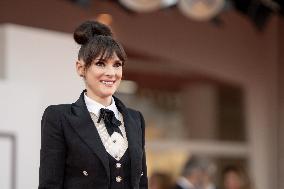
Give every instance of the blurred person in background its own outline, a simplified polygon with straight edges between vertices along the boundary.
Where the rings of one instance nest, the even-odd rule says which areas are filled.
[[[236,166],[227,166],[224,170],[222,175],[223,179],[223,183],[222,181],[223,187],[221,188],[226,189],[252,189],[251,186],[251,184],[248,177],[242,169]]]
[[[211,175],[210,177],[207,171],[208,171],[208,161],[207,161],[203,158],[202,158],[195,156],[191,156],[184,166],[182,172],[181,176],[177,179],[176,184],[174,188],[177,189],[210,189],[214,188],[215,189],[215,185],[211,182]]]
[[[204,189],[215,189],[217,188],[215,183],[214,180],[214,176],[215,176],[217,172],[217,168],[216,164],[208,159],[204,159],[202,162],[204,168],[203,173],[203,179],[201,188]]]
[[[39,179],[39,189],[147,189],[148,185],[146,163],[144,145],[145,141],[144,134],[145,126],[142,114],[138,111],[127,108],[120,100],[113,95],[120,83],[122,76],[123,67],[127,57],[122,46],[113,38],[110,28],[96,21],[87,21],[80,25],[74,32],[74,38],[77,43],[81,45],[76,64],[77,74],[84,79],[86,89],[82,92],[78,100],[73,104],[52,105],[46,108],[42,118],[41,143]]]
[[[173,182],[172,184],[172,179],[170,175],[165,173],[159,172],[154,172],[149,179],[149,189],[172,189],[173,185],[172,187]]]

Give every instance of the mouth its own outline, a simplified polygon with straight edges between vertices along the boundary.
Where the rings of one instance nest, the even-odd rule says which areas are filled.
[[[114,85],[115,81],[111,81],[107,80],[109,81],[105,80],[101,80],[100,82],[106,86],[110,87]]]

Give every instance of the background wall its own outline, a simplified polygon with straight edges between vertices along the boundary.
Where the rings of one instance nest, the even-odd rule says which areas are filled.
[[[164,62],[153,59],[146,64],[142,60],[136,62],[137,58],[131,56],[126,71],[135,72],[153,73],[170,71],[176,74],[190,76],[196,74],[206,76],[241,86],[245,92],[246,122],[249,141],[251,174],[257,189],[282,188],[283,164],[284,158],[282,145],[283,121],[283,91],[282,82],[283,62],[284,58],[282,54],[284,41],[282,36],[283,32],[283,21],[276,16],[272,18],[263,33],[256,31],[247,19],[233,11],[227,12],[221,15],[224,25],[218,28],[210,23],[202,23],[191,21],[184,17],[176,10],[163,11],[142,15],[134,15],[124,12],[118,7],[102,1],[92,10],[87,13],[70,5],[64,7],[70,14],[68,18],[77,20],[68,24],[66,29],[61,27],[62,18],[68,16],[62,13],[50,14],[54,7],[32,0],[33,12],[27,17],[23,17],[29,10],[24,3],[14,8],[9,2],[7,11],[0,11],[3,17],[12,9],[19,14],[4,22],[11,22],[42,27],[48,22],[54,29],[67,32],[71,32],[75,26],[85,18],[94,18],[92,13],[111,12],[114,19],[113,28],[117,37],[131,53],[136,52],[146,55],[153,55],[163,58]],[[5,119],[1,119],[0,131],[11,132],[16,134],[18,140],[19,156],[17,160],[17,188],[36,188],[38,181],[38,172],[40,137],[40,118],[45,107],[50,104],[74,102],[83,88],[80,78],[76,75],[74,66],[78,47],[73,41],[71,34],[7,24],[2,24],[0,28],[0,80],[1,98],[0,113]],[[80,19],[73,17],[76,13],[82,15]],[[32,24],[26,20],[36,17]],[[62,3],[54,0],[55,5],[61,6]],[[277,186],[277,178],[279,178],[279,186]],[[44,15],[54,16],[53,19]],[[11,102],[16,105],[11,106]]]
[[[7,132],[15,135],[17,142],[17,176],[17,188],[37,188],[38,182],[39,155],[40,145],[40,122],[43,111],[49,104],[68,103],[72,103],[79,97],[80,93],[83,88],[80,81],[80,78],[76,76],[75,66],[77,47],[73,42],[70,35],[54,32],[14,25],[1,25],[1,39],[5,38],[4,49],[1,53],[5,52],[5,62],[1,60],[1,65],[5,64],[5,79],[1,79],[0,86],[1,92],[0,111],[1,117],[0,132]],[[3,179],[8,179],[1,176],[0,181]],[[0,44],[3,44],[1,40]]]
[[[282,19],[279,23],[279,51],[278,49],[279,54],[278,59],[279,57],[279,71],[278,69],[279,77],[279,118],[278,137],[278,147],[277,145],[278,151],[278,168],[279,166],[278,173],[278,180],[279,184],[278,188],[283,188],[284,186],[284,179],[283,181],[284,173],[284,149],[282,144],[284,143],[284,108],[283,110],[284,104],[284,85],[283,87],[284,79],[284,53],[283,55],[284,47],[284,36],[283,38],[284,32],[284,22]]]

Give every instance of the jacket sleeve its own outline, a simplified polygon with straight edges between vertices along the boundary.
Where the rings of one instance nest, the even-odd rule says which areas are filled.
[[[58,108],[55,106],[49,106],[45,111],[42,118],[41,123],[41,146],[40,157],[39,180],[39,185],[38,189],[63,189],[64,172],[65,162],[65,144],[63,131],[61,123],[60,114]]]
[[[139,189],[148,189],[148,185],[147,168],[146,161],[145,144],[145,122],[142,114],[139,112],[141,120],[142,137],[143,152],[142,163],[142,171],[139,185]]]

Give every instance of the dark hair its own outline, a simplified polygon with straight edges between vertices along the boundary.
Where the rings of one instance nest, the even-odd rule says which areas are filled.
[[[252,188],[252,184],[247,174],[243,168],[238,166],[233,165],[229,165],[225,167],[222,172],[223,182],[224,182],[226,175],[230,174],[228,173],[233,173],[237,175],[238,175],[238,177],[242,180],[243,184],[242,188],[246,189],[250,189]]]
[[[183,168],[182,173],[183,176],[190,176],[193,172],[197,170],[201,171],[205,171],[207,165],[204,163],[207,163],[200,158],[202,157],[195,156],[191,156],[186,162]]]
[[[82,59],[85,63],[87,68],[92,64],[93,59],[98,57],[101,59],[110,59],[115,52],[119,59],[124,63],[127,58],[126,54],[123,48],[119,43],[119,42],[113,39],[111,31],[109,27],[103,24],[96,21],[86,21],[79,26],[75,29],[73,37],[76,42],[81,45],[78,55],[78,59]]]

